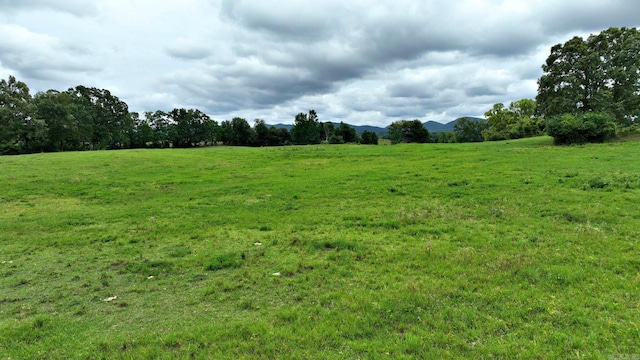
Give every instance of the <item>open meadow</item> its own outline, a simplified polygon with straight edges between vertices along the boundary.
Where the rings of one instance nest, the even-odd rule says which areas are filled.
[[[635,141],[564,147],[553,146],[549,136],[522,140],[466,144],[402,144],[391,146],[328,145],[261,148],[217,147],[190,149],[101,151],[40,154],[0,158],[0,359],[142,359],[146,358],[249,359],[575,358],[638,358],[640,344],[640,142]]]

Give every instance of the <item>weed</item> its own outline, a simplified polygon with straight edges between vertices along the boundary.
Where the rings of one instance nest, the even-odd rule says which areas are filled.
[[[342,240],[334,240],[332,241],[327,240],[315,242],[311,245],[316,249],[331,250],[335,250],[339,251],[344,250],[352,251],[356,251],[360,249],[360,247],[358,244]]]
[[[126,265],[126,270],[130,272],[147,276],[158,276],[162,274],[166,274],[171,273],[174,267],[173,262],[161,260],[153,260],[155,261],[144,260],[130,263]]]
[[[212,258],[209,263],[206,267],[207,270],[213,271],[225,269],[230,268],[239,268],[242,264],[244,260],[244,253],[230,252],[228,253],[221,254]]]
[[[457,180],[449,182],[448,183],[447,185],[451,187],[465,186],[469,185],[469,182],[465,179],[461,179],[463,180]]]

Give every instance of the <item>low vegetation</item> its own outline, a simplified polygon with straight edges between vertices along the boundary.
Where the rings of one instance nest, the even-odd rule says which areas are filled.
[[[0,358],[22,359],[177,358],[221,359],[470,358],[618,358],[638,353],[640,341],[640,263],[638,259],[640,180],[639,142],[617,142],[567,147],[554,147],[549,136],[528,139],[468,144],[402,144],[391,146],[320,145],[267,148],[210,148],[52,153],[0,158]]]

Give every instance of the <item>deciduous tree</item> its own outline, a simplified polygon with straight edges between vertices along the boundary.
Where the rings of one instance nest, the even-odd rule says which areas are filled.
[[[210,118],[200,110],[196,109],[190,109],[188,110],[183,108],[177,109],[177,108],[168,113],[169,117],[172,121],[173,127],[173,131],[170,132],[170,139],[174,147],[190,147],[195,146],[207,140],[212,135],[208,134],[208,129],[207,129]]]
[[[356,130],[344,122],[340,122],[337,128],[334,129],[333,136],[335,136],[339,139],[341,143],[356,143],[358,139]]]
[[[482,120],[480,121],[473,120],[465,117],[465,118],[458,119],[454,127],[454,131],[457,142],[480,142],[484,141],[484,137],[483,133],[488,129],[487,121]]]
[[[320,134],[321,130],[315,110],[310,110],[308,114],[303,113],[299,113],[295,118],[294,124],[291,130],[291,136],[293,143],[298,145],[315,144],[319,144],[321,141]]]
[[[420,121],[416,119],[411,121],[407,120],[401,120],[392,123],[389,128],[389,135],[393,145],[401,142],[410,143],[414,142],[419,143],[424,143],[428,142],[430,137],[428,131]]]
[[[487,128],[483,133],[484,139],[490,141],[497,140],[514,139],[538,135],[540,135],[543,127],[542,122],[535,116],[536,104],[534,100],[530,99],[522,99],[512,102],[506,109],[502,103],[494,104],[493,108],[484,114],[487,119]]]
[[[0,152],[5,153],[11,153],[30,152],[32,144],[35,140],[43,141],[46,134],[46,124],[42,121],[35,118],[35,109],[31,102],[32,98],[28,86],[23,82],[19,81],[13,76],[9,76],[8,80],[0,79]]]
[[[74,117],[78,120],[79,130],[79,134],[83,141],[89,141],[93,149],[118,148],[129,147],[129,139],[128,135],[133,127],[133,121],[129,115],[128,109],[128,105],[117,97],[111,94],[109,90],[91,87],[91,88],[80,85],[75,88],[68,89],[67,92],[71,97],[74,104]]]
[[[363,144],[378,145],[379,141],[378,135],[375,132],[364,130],[361,136],[361,143]]]
[[[634,122],[640,115],[640,35],[636,28],[611,28],[591,37],[586,40],[576,36],[563,44],[552,46],[550,54],[542,68],[544,73],[538,81],[539,87],[536,99],[539,114],[547,118],[567,114],[578,115],[591,112],[610,113],[619,125],[626,126]]]
[[[78,150],[82,148],[81,140],[79,134],[79,126],[77,117],[75,116],[76,110],[70,94],[65,92],[60,92],[56,90],[50,90],[46,92],[40,92],[36,94],[33,100],[36,111],[36,117],[45,121],[48,131],[48,144],[45,150],[53,151]]]

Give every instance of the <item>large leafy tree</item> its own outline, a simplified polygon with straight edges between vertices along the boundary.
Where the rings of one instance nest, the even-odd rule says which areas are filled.
[[[23,82],[19,81],[13,76],[9,76],[8,80],[0,79],[0,153],[26,153],[45,150],[48,139],[48,131],[46,122],[36,116],[36,109],[28,86]]]
[[[402,120],[394,122],[389,126],[389,135],[393,145],[401,142],[410,143],[414,142],[417,143],[427,143],[430,138],[429,132],[420,121],[416,119],[411,121],[407,120]]]
[[[334,124],[331,122],[324,122],[320,123],[320,132],[321,140],[324,141],[329,141],[333,134],[335,129]]]
[[[84,142],[90,142],[93,149],[116,148],[121,148],[128,147],[130,143],[129,137],[132,132],[133,125],[133,120],[129,114],[127,104],[115,96],[111,94],[109,90],[91,87],[90,88],[80,85],[75,88],[70,89],[66,92],[70,94],[75,105],[75,118],[78,119],[80,136]]]
[[[154,144],[155,136],[154,132],[149,119],[145,117],[146,118],[140,118],[139,113],[133,111],[130,115],[133,122],[134,126],[132,133],[130,136],[131,146],[133,148],[142,148],[147,147]]]
[[[493,104],[493,108],[483,114],[487,119],[487,128],[483,133],[485,140],[496,140],[513,139],[526,137],[540,135],[543,126],[541,122],[536,116],[536,104],[534,100],[530,99],[523,99],[512,102],[507,109],[502,103]]]
[[[227,120],[221,123],[221,133],[220,137],[224,144],[235,146],[252,146],[256,145],[257,138],[256,137],[256,132],[249,124],[245,118],[234,117],[231,121]]]
[[[483,120],[479,121],[471,119],[465,117],[457,120],[454,126],[454,132],[456,141],[461,143],[466,142],[480,142],[484,141],[484,132],[488,129],[488,125],[487,121]]]
[[[40,92],[35,95],[33,102],[36,109],[36,117],[45,121],[48,131],[48,140],[47,151],[55,151],[76,150],[81,149],[81,140],[79,134],[79,126],[78,119],[75,115],[77,110],[70,94],[66,92],[60,92],[56,90],[49,90],[46,92]]]
[[[285,128],[277,128],[274,126],[267,126],[264,120],[260,119],[255,119],[254,129],[255,133],[255,145],[262,146],[280,146],[284,145],[291,140],[289,134],[288,130]]]
[[[611,114],[619,125],[628,126],[640,116],[640,34],[636,28],[610,28],[598,34],[591,36],[586,40],[576,36],[565,43],[552,46],[550,54],[542,68],[544,73],[538,81],[539,89],[536,99],[539,113],[547,118],[567,114],[578,115],[593,112]]]
[[[354,143],[358,142],[358,136],[356,130],[344,122],[340,122],[340,124],[334,130],[332,135],[330,139],[334,137],[338,139],[337,143]]]
[[[270,129],[275,135],[277,139],[277,144],[280,145],[290,145],[292,141],[291,135],[289,131],[285,128],[284,127],[280,128],[276,128],[272,126]]]
[[[170,146],[170,136],[173,126],[171,117],[165,112],[161,110],[158,110],[154,112],[149,111],[145,113],[145,117],[146,121],[152,129],[154,134],[153,139],[153,146],[165,148]]]
[[[197,109],[192,109],[176,108],[168,114],[169,118],[173,121],[169,133],[169,138],[174,147],[189,147],[196,146],[202,142],[206,141],[210,141],[211,137],[208,130],[210,123],[210,117]]]
[[[255,119],[254,129],[256,136],[256,142],[258,146],[269,146],[274,145],[277,141],[277,139],[272,132],[270,132],[269,128],[263,119]]]
[[[314,144],[318,144],[322,141],[320,135],[322,129],[315,110],[310,110],[308,114],[303,113],[299,113],[295,118],[294,124],[290,132],[293,143],[299,145]]]
[[[362,137],[361,143],[363,144],[378,145],[379,141],[378,135],[374,132],[365,130],[362,134],[361,139]]]
[[[493,105],[492,109],[487,111],[484,115],[487,119],[488,129],[483,136],[488,140],[500,140],[509,139],[509,127],[513,126],[516,120],[512,113],[507,109],[505,107],[503,103],[498,103]],[[472,124],[464,124],[467,125],[474,125]]]
[[[201,136],[203,141],[205,145],[210,145],[208,144],[216,145],[220,137],[220,127],[218,123],[214,120],[207,117],[203,121],[200,127]]]

